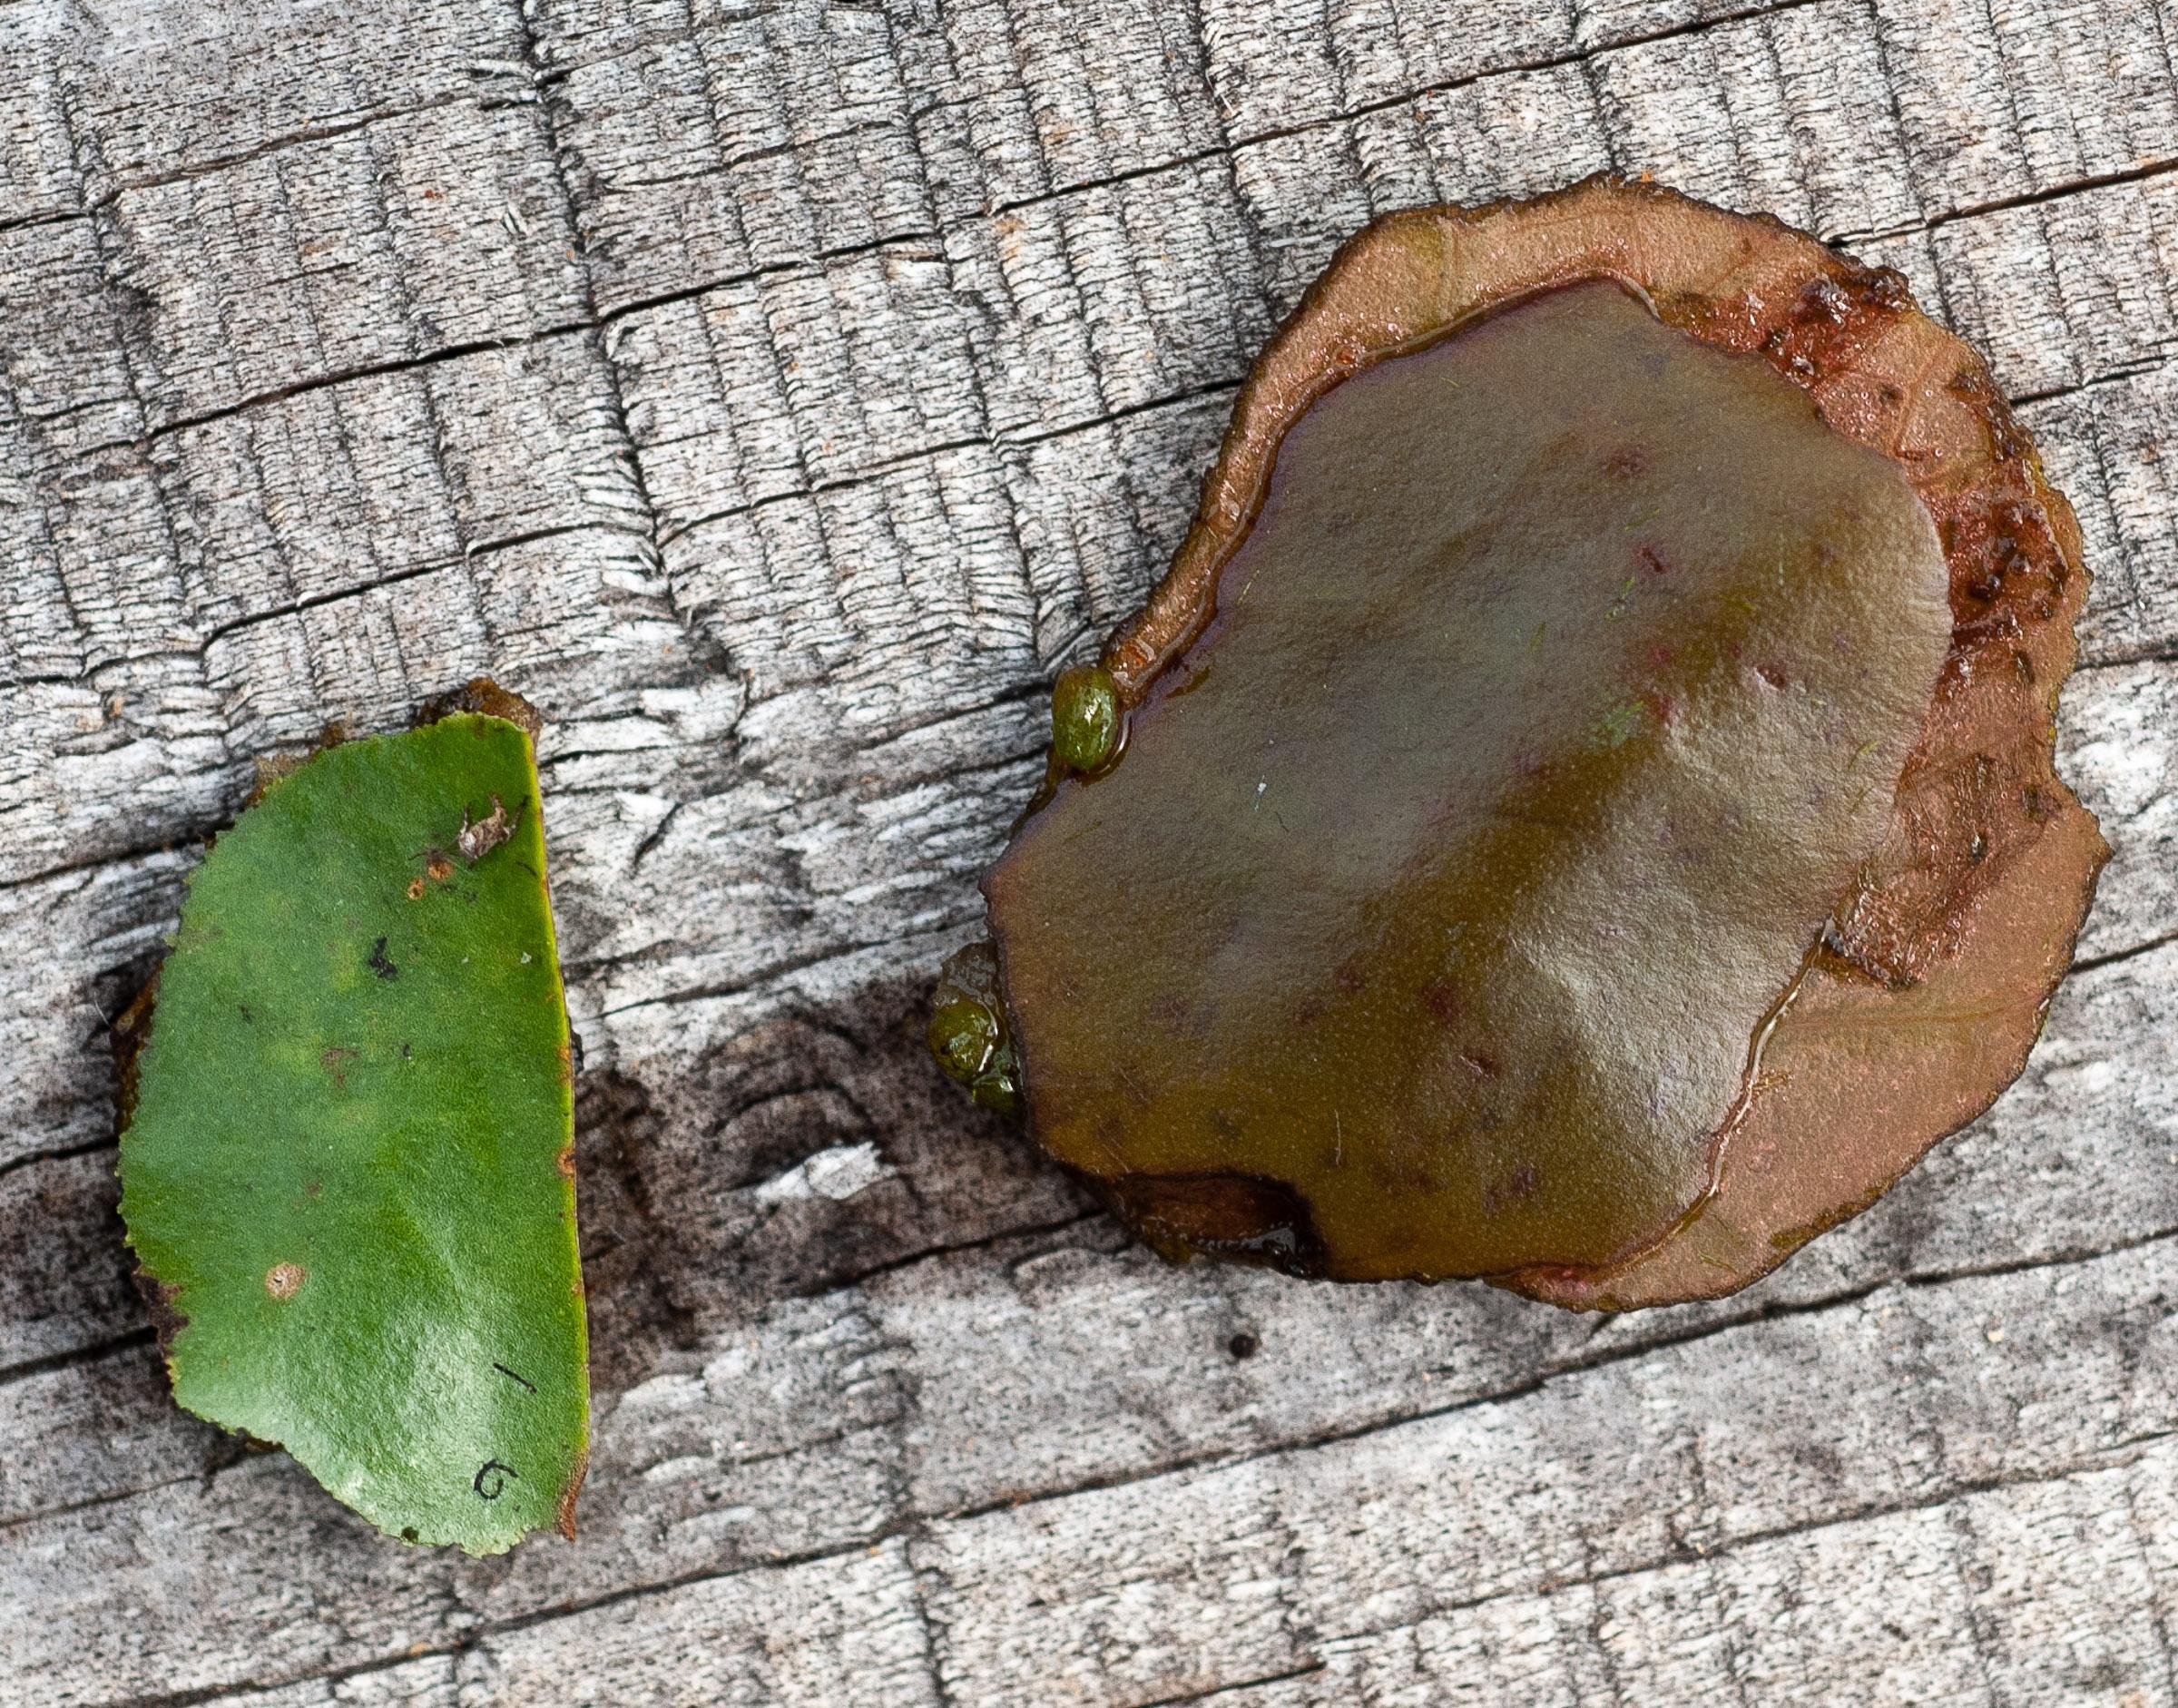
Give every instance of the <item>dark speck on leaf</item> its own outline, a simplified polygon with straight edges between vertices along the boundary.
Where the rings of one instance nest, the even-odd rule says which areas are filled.
[[[387,952],[388,938],[380,935],[377,939],[367,963],[379,979],[391,980],[398,976],[398,968],[388,957]]]
[[[1457,992],[1443,980],[1429,983],[1420,993],[1422,1004],[1439,1023],[1448,1026],[1457,1024],[1460,1017],[1461,1006]]]

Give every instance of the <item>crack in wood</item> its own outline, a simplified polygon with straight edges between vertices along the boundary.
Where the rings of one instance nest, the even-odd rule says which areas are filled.
[[[2130,1467],[2154,1446],[2178,1439],[2178,1428],[2139,1432],[2100,1450],[2032,1471],[1959,1480],[1924,1498],[1868,1504],[1803,1521],[1751,1530],[1712,1550],[1677,1550],[1634,1564],[1586,1572],[1538,1589],[1526,1586],[1444,1603],[1418,1618],[1384,1626],[1358,1626],[1325,1639],[1326,1644],[1354,1644],[1382,1637],[1432,1619],[1483,1609],[1510,1600],[1555,1595],[1687,1566],[1712,1567],[1749,1550],[1886,1518],[1928,1513],[1947,1513],[1977,1497],[2006,1490],[2042,1487]]]
[[[0,1367],[0,1387],[9,1386],[44,1375],[105,1359],[133,1349],[155,1344],[156,1336],[148,1325],[115,1335],[88,1346],[74,1348]]]
[[[142,437],[92,445],[79,455],[137,447],[326,389],[563,339],[594,337],[627,319],[766,280],[809,272],[826,264],[874,253],[925,251],[973,224],[980,224],[1051,203],[1206,164],[1221,163],[1230,171],[1235,153],[1302,136],[1495,78],[1555,69],[1590,69],[1594,57],[1697,34],[1730,23],[1770,16],[1836,0],[1783,0],[1780,5],[1732,14],[1594,50],[1486,71],[1359,106],[1339,116],[1259,133],[1219,146],[1094,179],[1067,182],[1034,196],[996,205],[983,213],[932,231],[884,235],[863,242],[814,250],[804,258],[749,267],[675,289],[593,309],[585,319],[555,322],[520,332],[456,343],[416,354],[303,377],[205,411],[149,424]],[[2075,195],[2153,182],[2178,169],[2178,156],[2109,173],[2080,176],[2040,190],[1943,211],[1915,222],[1883,229],[1820,234],[1835,245],[1891,240],[2024,208],[2060,202]],[[1011,440],[1028,444],[1123,417],[1124,411],[1057,426]],[[2036,401],[2071,388],[2050,393],[2028,393],[2014,401]],[[86,211],[57,218],[92,218],[103,204],[93,202]],[[905,456],[961,447],[982,441],[966,441]],[[1220,381],[1202,390],[1231,389],[1238,381]]]
[[[1867,1504],[1808,1520],[1751,1530],[1708,1552],[1666,1552],[1626,1566],[1603,1568],[1539,1587],[1526,1585],[1438,1604],[1418,1618],[1381,1626],[1360,1626],[1322,1638],[1324,1647],[1378,1637],[1453,1614],[1476,1611],[1505,1601],[1594,1587],[1689,1565],[1712,1566],[1749,1549],[1889,1517],[1942,1511],[1978,1496],[2060,1484],[2133,1465],[2154,1446],[2178,1438],[2178,1428],[2138,1432],[2103,1448],[2030,1471],[1957,1479],[1921,1498]],[[523,1616],[481,1624],[464,1642],[442,1646],[426,1645],[342,1667],[175,1693],[132,1696],[99,1704],[97,1708],[193,1708],[317,1682],[337,1683],[424,1659],[487,1647],[492,1639],[578,1615],[704,1585],[728,1582],[846,1558],[901,1538],[913,1526],[898,1524],[849,1543],[724,1572],[691,1574],[676,1579],[555,1605]],[[1140,1708],[1193,1703],[1233,1691],[1317,1673],[1320,1663],[1214,1686],[1207,1690],[1151,1700]]]
[[[2178,155],[2159,158],[2122,170],[2069,179],[2057,185],[1950,208],[1910,224],[1830,238],[1835,244],[1887,240],[1938,231],[1955,223],[1988,218],[2025,209],[2046,206],[2106,189],[2129,187],[2152,182],[2178,172]],[[2014,403],[2033,399],[2016,398]]]
[[[1328,1663],[1318,1659],[1297,1666],[1216,1684],[1204,1689],[1159,1698],[1139,1704],[1137,1708],[1189,1708],[1243,1691],[1264,1688],[1318,1676],[1327,1672]]]

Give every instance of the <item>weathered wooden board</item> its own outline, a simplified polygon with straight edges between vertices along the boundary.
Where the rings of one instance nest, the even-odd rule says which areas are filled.
[[[1431,5],[1414,0],[0,0],[0,1703],[1172,1705],[1889,1703],[2178,1705],[2178,10],[2166,0],[1602,0]],[[1567,1317],[1477,1289],[1317,1291],[1254,1273],[1165,1270],[939,1082],[915,1037],[921,988],[976,915],[973,884],[1036,768],[1045,684],[1136,602],[1176,542],[1246,360],[1344,234],[1388,207],[1536,190],[1611,165],[1783,216],[1907,271],[1923,300],[1984,347],[2081,514],[2097,580],[2063,725],[2064,762],[2117,848],[2073,979],[2021,1085],[1876,1210],[1732,1301],[1612,1320]],[[256,1456],[174,1410],[123,1272],[103,1024],[155,959],[196,849],[247,793],[255,761],[339,720],[371,728],[478,670],[539,702],[556,901],[584,1056],[580,1160],[601,1415],[581,1538],[471,1563],[380,1541],[279,1456]]]

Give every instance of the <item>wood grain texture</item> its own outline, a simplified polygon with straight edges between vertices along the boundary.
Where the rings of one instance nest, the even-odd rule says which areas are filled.
[[[2178,14],[2166,0],[1594,0],[1433,7],[1406,0],[0,0],[0,1701],[10,1704],[650,1703],[931,1704],[1944,1703],[2178,1705]],[[1733,1300],[1617,1320],[1577,1319],[1474,1288],[1320,1291],[1249,1272],[1164,1270],[947,1087],[919,1053],[917,1005],[1038,765],[1047,682],[1137,603],[1178,540],[1245,363],[1340,239],[1378,211],[1541,189],[1608,165],[1786,218],[1907,272],[1922,301],[1985,349],[2081,517],[2095,576],[2059,759],[2116,848],[2072,979],[2021,1084],[1876,1208]],[[261,755],[307,743],[329,720],[377,728],[479,670],[538,702],[554,893],[583,1045],[581,1167],[600,1416],[581,1539],[471,1563],[383,1543],[296,1470],[176,1413],[123,1272],[103,1025],[154,962],[202,838],[232,817]]]

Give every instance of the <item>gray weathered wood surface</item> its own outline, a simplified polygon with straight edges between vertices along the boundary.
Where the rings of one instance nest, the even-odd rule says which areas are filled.
[[[770,1703],[848,1705],[1965,1703],[2178,1704],[2178,12],[2169,0],[0,0],[0,1701],[11,1703]],[[941,1084],[914,1041],[919,988],[976,916],[973,883],[1035,771],[1045,682],[1137,600],[1176,541],[1244,363],[1338,240],[1378,210],[1538,189],[1612,164],[1787,218],[1907,271],[1925,302],[1984,347],[2082,515],[2097,578],[2062,759],[2117,848],[2074,977],[2022,1084],[1874,1212],[1735,1300],[1616,1320],[1571,1318],[1476,1288],[1324,1291],[1252,1273],[1164,1270]],[[152,963],[200,839],[236,810],[258,754],[305,743],[329,717],[375,727],[478,670],[539,702],[556,899],[582,1038],[583,1207],[596,1339],[599,1443],[579,1539],[474,1563],[379,1541],[280,1456],[254,1457],[173,1409],[123,1271],[103,1022]]]

